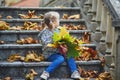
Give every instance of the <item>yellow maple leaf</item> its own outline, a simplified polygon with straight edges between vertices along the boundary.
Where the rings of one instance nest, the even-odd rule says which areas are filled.
[[[47,47],[57,48],[59,46],[56,44],[47,44]]]

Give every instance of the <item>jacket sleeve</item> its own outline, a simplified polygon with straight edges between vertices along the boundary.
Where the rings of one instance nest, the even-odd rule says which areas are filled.
[[[47,45],[47,44],[52,42],[52,39],[50,35],[47,31],[44,30],[42,31],[38,34],[38,38],[40,42],[41,42],[43,46]]]

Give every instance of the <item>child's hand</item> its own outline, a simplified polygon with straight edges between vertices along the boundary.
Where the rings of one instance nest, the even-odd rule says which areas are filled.
[[[47,47],[57,48],[57,45],[51,44],[47,44]]]
[[[67,45],[66,44],[62,44],[59,46],[59,50],[61,54],[66,54],[68,50],[67,47]]]

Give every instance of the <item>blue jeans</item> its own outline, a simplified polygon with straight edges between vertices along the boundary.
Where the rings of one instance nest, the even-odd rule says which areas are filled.
[[[47,60],[49,61],[53,61],[52,62],[48,67],[48,69],[47,67],[45,71],[46,71],[50,73],[52,72],[64,62],[65,60],[64,56],[58,53],[56,53],[51,55],[50,55]],[[75,70],[77,70],[76,64],[75,63],[74,58],[70,58],[66,60],[72,74]]]

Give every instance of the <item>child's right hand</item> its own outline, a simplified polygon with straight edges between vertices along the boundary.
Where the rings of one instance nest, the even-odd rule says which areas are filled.
[[[57,48],[57,45],[53,44],[47,44],[47,47],[56,48]]]
[[[65,54],[67,53],[68,49],[66,44],[61,44],[59,47],[59,49],[60,53],[64,55]]]

